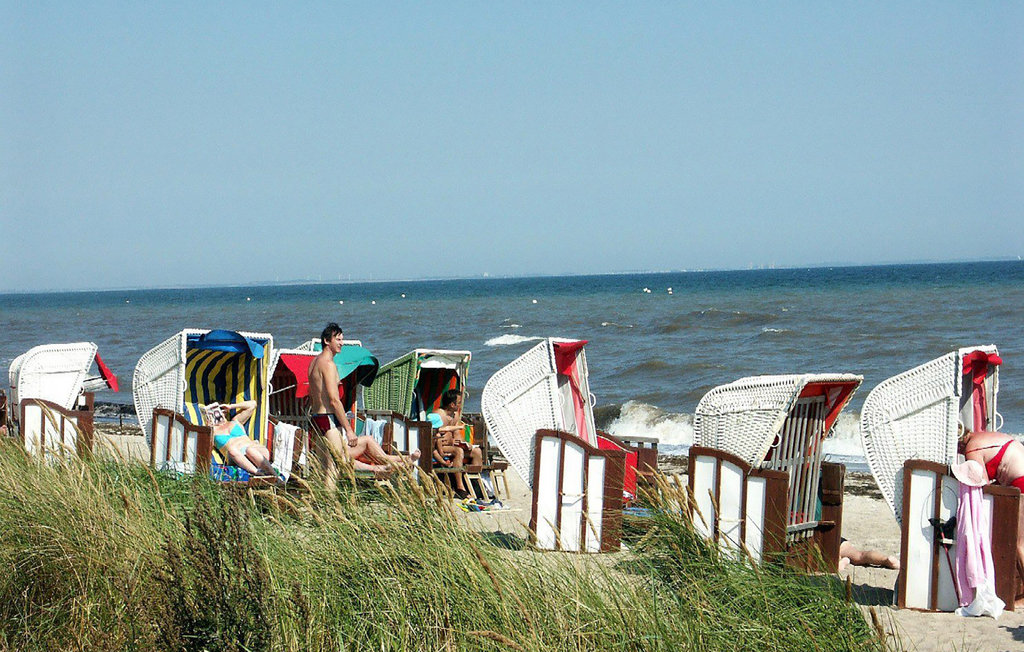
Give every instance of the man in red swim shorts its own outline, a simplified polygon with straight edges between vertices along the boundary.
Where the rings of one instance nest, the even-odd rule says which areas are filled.
[[[408,457],[387,455],[381,447],[373,438],[366,435],[357,437],[351,421],[347,417],[339,392],[340,379],[333,357],[342,350],[343,342],[343,331],[337,323],[329,323],[321,334],[322,350],[310,365],[308,372],[313,442],[315,452],[324,469],[326,486],[330,491],[336,487],[337,471],[333,453],[352,460],[357,470],[369,470],[381,475],[390,471],[390,465],[414,462],[421,456],[418,450]],[[347,442],[342,443],[342,431]]]

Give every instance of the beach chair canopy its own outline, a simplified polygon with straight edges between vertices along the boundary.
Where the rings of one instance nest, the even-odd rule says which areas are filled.
[[[440,409],[441,397],[447,389],[466,389],[471,352],[433,349],[417,349],[381,367],[374,382],[364,393],[366,408],[370,410],[392,410],[412,419],[426,420],[428,414]]]
[[[313,360],[321,349],[317,341],[317,346],[304,349],[283,349],[275,351],[270,367],[271,387],[270,405],[272,414],[297,417],[305,413],[305,400],[309,392],[308,370]],[[373,383],[380,364],[368,349],[347,340],[340,352],[333,358],[339,374],[339,392],[347,410],[354,409],[358,385],[368,387]],[[286,421],[293,422],[294,418],[287,418]]]
[[[870,391],[862,409],[860,431],[866,458],[880,490],[899,522],[902,522],[902,475],[905,462],[912,459],[928,461],[948,466],[957,460],[958,424],[977,431],[998,430],[1002,424],[997,411],[998,367],[1002,363],[995,345],[963,348],[887,379]]]
[[[12,390],[12,399],[15,405],[25,399],[33,398],[46,400],[71,410],[81,393],[107,388],[118,392],[118,378],[109,370],[97,353],[97,344],[89,342],[64,344],[53,344],[34,347],[14,360],[9,371],[9,379]],[[95,360],[98,374],[90,377],[89,372]]]
[[[133,381],[134,400],[138,419],[148,443],[151,437],[150,427],[154,408],[160,407],[181,413],[191,424],[203,425],[200,406],[215,402],[233,403],[245,400],[256,400],[257,410],[244,426],[247,435],[256,442],[265,442],[267,437],[269,361],[273,354],[273,339],[270,334],[244,333],[222,330],[206,330],[186,329],[172,336],[143,355],[136,366]],[[214,451],[215,461],[222,462],[219,451]]]
[[[862,381],[864,377],[850,374],[802,374],[747,377],[712,389],[698,403],[694,421],[694,445],[726,451],[754,467],[761,467],[782,453],[777,451],[789,434],[797,434],[820,454],[820,441],[825,438],[838,416]],[[788,429],[800,429],[800,433],[784,431],[784,426]],[[795,452],[810,453],[809,449]]]
[[[481,408],[488,430],[509,462],[529,485],[533,487],[534,436],[539,429],[557,430],[572,434],[595,447],[597,443],[585,350],[586,341],[548,337],[495,373],[487,382],[481,396]]]

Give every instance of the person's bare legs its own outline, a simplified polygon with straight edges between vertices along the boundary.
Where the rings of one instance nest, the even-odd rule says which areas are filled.
[[[347,449],[353,457],[357,457],[365,453],[367,456],[376,461],[385,464],[389,463],[398,464],[404,464],[417,461],[421,455],[420,451],[416,450],[410,456],[391,455],[387,454],[379,444],[371,437],[366,434],[357,438],[357,442],[356,446],[351,446]],[[356,449],[360,449],[358,453],[354,452]]]
[[[256,465],[263,474],[277,477],[278,474],[270,462],[270,454],[268,449],[264,446],[256,442],[251,442],[246,450],[245,455],[252,463]]]
[[[454,445],[442,445],[441,448],[443,455],[452,455],[452,460],[449,467],[462,467],[464,463],[464,452],[462,448]],[[463,479],[463,473],[453,473],[456,485],[456,490],[460,492],[465,492],[466,488]]]
[[[247,451],[243,451],[244,447],[252,441],[246,437],[236,437],[229,440],[222,449],[222,452],[229,463],[239,467],[251,474],[257,474],[259,471],[258,467],[251,461],[247,458]]]
[[[321,465],[325,475],[324,481],[326,489],[330,492],[334,491],[337,485],[338,469],[334,458],[334,454],[346,456],[345,446],[343,446],[340,431],[336,428],[332,428],[322,435],[314,429],[312,433],[314,452]]]
[[[473,446],[470,452],[470,465],[482,465],[483,456],[482,449],[478,446]]]
[[[847,541],[843,541],[840,546],[839,555],[841,559],[840,563],[840,571],[849,564],[857,566],[867,566],[883,568],[894,570],[899,570],[900,566],[899,560],[895,557],[876,550],[863,551],[855,547]],[[846,559],[848,564],[843,564],[842,559]]]

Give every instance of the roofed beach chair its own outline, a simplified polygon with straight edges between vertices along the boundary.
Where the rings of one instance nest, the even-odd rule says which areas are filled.
[[[273,352],[273,337],[268,334],[212,330],[186,329],[172,336],[143,355],[136,366],[133,381],[134,401],[139,421],[151,449],[151,464],[157,469],[189,474],[197,472],[208,473],[216,479],[245,481],[250,479],[245,471],[228,464],[213,444],[212,427],[204,425],[200,407],[212,403],[229,403],[254,399],[257,404],[254,414],[243,426],[248,437],[274,451],[275,420],[270,419],[268,401],[269,362]]]
[[[94,392],[101,389],[119,390],[117,378],[104,364],[97,351],[97,344],[89,342],[36,346],[14,360],[9,371],[9,379],[12,390],[11,397],[23,443],[30,454],[44,449],[48,455],[63,451],[87,452],[93,450],[94,428]],[[89,373],[94,361],[97,368],[96,376]]]
[[[844,466],[823,461],[823,442],[839,415],[863,380],[861,376],[846,374],[805,374],[747,377],[712,389],[699,401],[694,420],[694,445],[690,450],[689,490],[693,499],[692,512],[695,528],[727,550],[745,549],[754,560],[783,559],[796,566],[813,569],[817,548],[827,570],[836,571],[841,528]]]
[[[999,356],[995,345],[965,347],[885,380],[869,393],[861,413],[861,438],[871,472],[901,527],[901,567],[896,598],[900,607],[924,610],[951,611],[959,606],[946,554],[955,558],[957,543],[933,526],[932,518],[947,523],[957,510],[959,500],[958,483],[948,468],[958,461],[957,450],[960,423],[974,431],[997,430],[1002,426],[997,406]],[[992,550],[997,596],[1010,608],[1021,595],[1021,579],[1016,564],[1016,547],[1020,534],[1020,493],[1017,488],[990,485],[983,488],[985,509],[990,512]]]
[[[534,491],[530,526],[538,548],[586,552],[618,550],[620,546],[625,451],[599,448],[594,419],[583,340],[547,338],[494,374],[485,385],[481,399],[482,411],[488,430],[511,465]]]
[[[433,449],[433,432],[427,416],[440,408],[442,394],[449,389],[467,390],[468,371],[472,355],[469,351],[432,349],[414,349],[405,355],[382,366],[373,384],[363,392],[367,414],[384,414],[392,412],[403,417],[404,425],[393,440],[394,452],[409,453],[417,449],[423,451],[418,464],[427,473],[433,471],[458,472],[453,469],[435,469],[431,453]],[[481,446],[487,460],[487,434],[471,427],[467,437],[468,443]],[[471,415],[464,413],[465,420],[471,423]]]
[[[269,411],[279,422],[289,424],[300,429],[299,445],[290,451],[280,450],[281,454],[292,453],[295,462],[304,468],[310,454],[309,425],[309,387],[308,370],[313,360],[323,348],[319,340],[312,340],[295,349],[278,349],[273,351],[269,372],[270,376]],[[339,393],[346,411],[356,413],[359,388],[371,385],[379,367],[378,360],[356,340],[346,340],[341,351],[333,358],[340,377]]]

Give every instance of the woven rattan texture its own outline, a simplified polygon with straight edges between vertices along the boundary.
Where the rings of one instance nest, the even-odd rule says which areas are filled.
[[[543,428],[558,428],[560,412],[554,380],[555,371],[550,340],[544,340],[499,370],[486,382],[481,397],[481,409],[489,432],[512,467],[532,488],[533,480],[534,437],[537,430]]]

